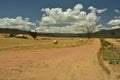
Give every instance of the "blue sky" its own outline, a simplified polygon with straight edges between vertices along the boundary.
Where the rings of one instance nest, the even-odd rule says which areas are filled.
[[[62,8],[63,11],[67,11],[65,10],[69,8],[72,9],[76,6],[74,5],[80,4],[84,7],[82,9],[84,12],[85,10],[87,14],[88,13],[91,11],[87,9],[91,6],[92,6],[97,9],[106,9],[104,8],[108,9],[104,12],[100,14],[97,14],[95,15],[101,17],[99,21],[99,22],[96,23],[102,25],[106,27],[112,27],[107,23],[111,20],[114,19],[115,16],[119,16],[118,17],[120,16],[119,10],[120,12],[120,0],[0,0],[0,19],[7,18],[12,19],[10,18],[16,19],[17,16],[22,17],[23,22],[25,17],[26,19],[26,17],[30,19],[30,21],[28,22],[35,23],[36,21],[40,22],[42,18],[43,14],[47,13],[45,11],[41,12],[42,9],[45,8],[43,9],[50,8],[48,9],[55,8]],[[115,11],[116,9],[116,13]]]

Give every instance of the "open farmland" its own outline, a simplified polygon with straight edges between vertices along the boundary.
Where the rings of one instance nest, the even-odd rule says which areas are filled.
[[[86,44],[90,44],[91,40],[89,40],[86,38],[87,39],[83,38],[84,39],[76,38],[63,38],[49,37],[39,37],[37,38],[38,40],[31,39],[33,38],[31,37],[28,35],[27,34],[28,39],[14,38],[5,38],[3,33],[2,35],[1,33],[0,38],[0,51],[10,51],[15,50],[13,51],[18,50],[29,50],[44,49],[58,48],[71,47],[75,47],[80,46]],[[58,44],[53,44],[53,40],[57,40],[58,42]]]
[[[0,78],[3,80],[110,80],[108,74],[106,74],[99,64],[97,57],[97,53],[99,52],[100,46],[101,48],[100,41],[97,39],[91,40],[89,44],[86,44],[76,47],[59,48],[45,49],[34,50],[30,50],[22,51],[24,50],[16,51],[1,51],[0,54]],[[74,41],[73,38],[72,40]],[[74,39],[77,40],[79,39]],[[58,38],[57,40],[59,40]],[[88,41],[86,42],[88,43]]]

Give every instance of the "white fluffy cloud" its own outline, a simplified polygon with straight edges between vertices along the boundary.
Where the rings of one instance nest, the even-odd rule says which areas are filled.
[[[65,11],[62,10],[62,8],[56,8],[48,9],[50,8],[43,9],[41,10],[45,13],[44,14],[41,20],[41,25],[50,25],[55,24],[53,25],[57,24],[55,25],[60,24],[74,24],[79,22],[83,22],[81,23],[88,21],[94,22],[98,21],[99,18],[96,16],[96,13],[88,13],[88,15],[85,11],[81,11],[81,9],[84,7],[80,4],[78,4],[72,9],[68,9]]]
[[[120,26],[113,26],[112,29],[116,29],[120,28]]]
[[[74,10],[79,10],[83,9],[83,5],[79,4],[77,4],[74,8]]]
[[[108,30],[110,28],[107,28],[101,24],[99,25],[97,25],[97,31],[102,30]]]
[[[74,33],[81,32],[81,28],[83,28],[85,24],[86,25],[96,25],[100,18],[100,17],[97,16],[97,13],[101,13],[107,10],[108,9],[99,9],[92,7],[87,8],[92,11],[88,13],[87,12],[82,10],[83,9],[83,5],[81,4],[77,4],[77,5],[73,7],[73,9],[70,8],[65,10],[64,12],[62,9],[63,8],[50,8],[52,9],[48,8],[42,9],[43,14],[44,13],[42,18],[41,19],[40,23],[40,27],[36,28],[37,31],[42,32],[50,32],[54,33],[55,32],[59,32],[59,33],[61,32],[64,33],[62,32],[67,33]]]
[[[45,26],[41,26],[35,29],[39,32],[48,33],[78,33],[82,32],[80,28],[77,27],[79,26],[70,26],[60,27],[56,26],[52,27]]]
[[[110,25],[120,25],[120,19],[114,19],[112,20],[111,20],[107,23]]]
[[[0,18],[0,28],[13,28],[17,29],[30,30],[31,28],[31,26],[35,26],[35,23],[30,22],[29,19],[30,18],[24,18],[24,19],[21,17],[18,17],[14,18]]]
[[[108,24],[112,26],[111,30],[112,29],[116,29],[120,28],[120,18],[119,17],[115,17],[115,19],[109,21]]]
[[[120,13],[120,11],[117,9],[115,9],[116,14],[117,13]]]

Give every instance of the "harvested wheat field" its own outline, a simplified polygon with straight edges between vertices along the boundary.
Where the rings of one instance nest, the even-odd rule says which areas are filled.
[[[32,37],[28,35],[25,35],[29,38],[28,39],[14,38],[5,38],[4,35],[6,34],[0,34],[0,51],[11,51],[26,50],[32,50],[45,49],[60,48],[71,47],[75,47],[80,46],[86,44],[91,44],[89,43],[93,40],[89,40],[86,38],[81,38],[83,39],[77,38],[64,38],[60,37],[62,38],[56,37],[58,38],[54,37],[40,37],[36,38],[39,40],[36,40],[32,39]],[[53,44],[53,40],[57,40],[58,42],[57,46],[56,44]]]
[[[88,44],[85,44],[78,47],[59,48],[45,49],[31,50],[27,50],[5,51],[1,51],[0,54],[0,78],[3,80],[110,80],[108,75],[106,74],[98,63],[97,54],[101,46],[100,43],[101,42],[97,39],[93,40]]]

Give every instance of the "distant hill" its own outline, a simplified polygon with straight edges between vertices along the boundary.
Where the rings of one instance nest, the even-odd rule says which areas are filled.
[[[91,34],[91,37],[98,38],[120,38],[120,29],[113,29],[111,30],[102,30]],[[80,34],[66,33],[38,33],[39,36],[43,36],[54,37],[88,37],[84,34]],[[1,28],[0,29],[0,33],[6,33],[10,34],[8,33],[19,34],[28,34],[28,31],[21,30],[15,29]]]
[[[108,38],[120,38],[120,29],[114,29],[110,30],[102,30],[95,33],[94,34],[93,38],[94,37],[98,37],[105,38],[103,37]]]
[[[8,33],[17,34],[27,34],[29,32],[27,31],[15,29],[4,28],[0,28],[0,33],[6,33],[10,34]]]

